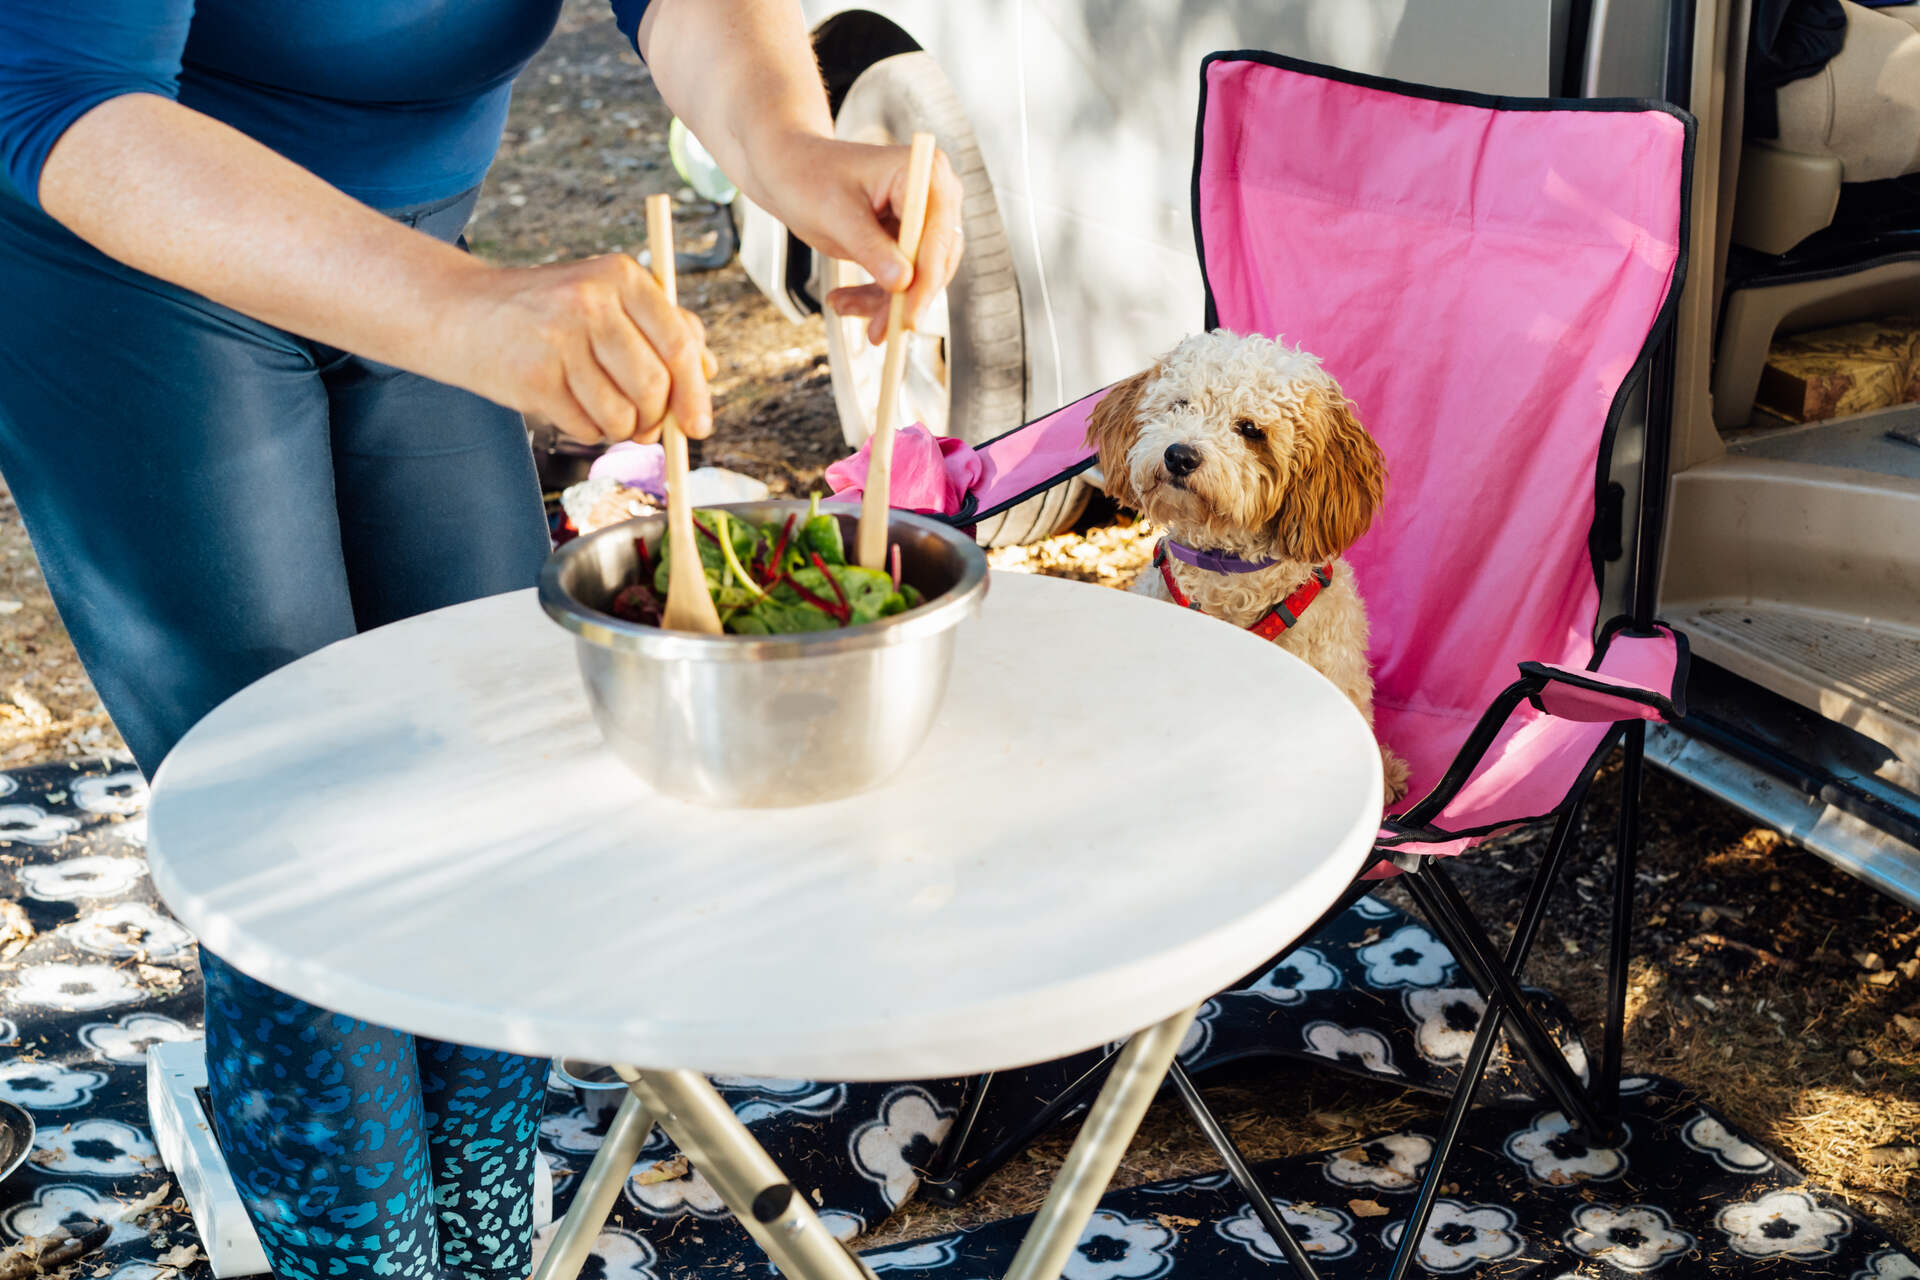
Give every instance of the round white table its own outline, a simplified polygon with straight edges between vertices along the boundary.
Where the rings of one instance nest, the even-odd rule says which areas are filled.
[[[536,1055],[615,1062],[634,1088],[542,1267],[569,1276],[595,1235],[647,1129],[659,1121],[790,1275],[860,1275],[698,1073],[861,1080],[949,1076],[1012,1068],[1136,1036],[1121,1057],[1011,1274],[1056,1275],[1172,1059],[1197,1004],[1290,944],[1344,892],[1368,855],[1383,801],[1378,749],[1359,714],[1324,678],[1272,644],[1198,614],[1095,586],[999,573],[980,617],[960,632],[948,696],[927,743],[893,780],[859,798],[801,809],[724,811],[688,806],[644,787],[603,749],[587,708],[568,636],[543,616],[530,590],[449,608],[342,641],[276,672],[223,703],[184,738],[156,775],[149,815],[149,860],[160,895],[210,949],[255,978],[326,1008],[432,1037]]]

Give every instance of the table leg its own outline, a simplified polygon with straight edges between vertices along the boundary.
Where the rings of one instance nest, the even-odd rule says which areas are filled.
[[[689,1071],[644,1071],[616,1064],[613,1069],[627,1082],[783,1275],[798,1280],[871,1280],[873,1274],[822,1225],[805,1196],[795,1190],[761,1146],[703,1075]]]
[[[581,1181],[569,1209],[534,1274],[532,1280],[575,1280],[604,1224],[654,1124],[653,1118],[637,1094],[631,1092],[624,1098],[599,1149]]]
[[[1195,1007],[1135,1034],[1126,1044],[1091,1109],[1006,1275],[1005,1280],[1058,1280],[1176,1056],[1179,1046],[1198,1012]]]

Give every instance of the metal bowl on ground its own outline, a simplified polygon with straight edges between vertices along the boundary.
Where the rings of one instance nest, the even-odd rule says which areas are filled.
[[[922,743],[944,696],[956,628],[978,611],[987,590],[986,556],[971,538],[933,520],[895,511],[889,524],[889,541],[900,549],[902,579],[926,596],[922,606],[876,622],[838,630],[774,636],[700,635],[629,623],[604,611],[614,595],[634,578],[639,564],[636,537],[655,549],[665,541],[665,515],[628,521],[571,541],[555,552],[543,570],[538,594],[547,613],[576,637],[576,651],[593,713],[611,750],[651,787],[686,801],[720,807],[789,807],[839,799],[867,790],[893,774]],[[718,506],[734,517],[775,525],[809,508],[805,502],[783,500]],[[856,543],[858,513],[835,509],[847,547]]]
[[[560,1058],[554,1064],[554,1071],[572,1090],[592,1125],[603,1130],[628,1093],[628,1087],[613,1070],[611,1065],[592,1063],[572,1058]]]
[[[0,1182],[3,1182],[18,1170],[31,1154],[35,1138],[36,1126],[31,1114],[10,1102],[0,1102]]]

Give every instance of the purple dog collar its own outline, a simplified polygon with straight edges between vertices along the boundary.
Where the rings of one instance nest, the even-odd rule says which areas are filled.
[[[1279,562],[1271,559],[1252,561],[1237,558],[1218,552],[1199,551],[1185,546],[1168,537],[1163,541],[1168,552],[1175,558],[1187,564],[1206,571],[1225,574],[1233,574],[1255,572],[1271,567]]]

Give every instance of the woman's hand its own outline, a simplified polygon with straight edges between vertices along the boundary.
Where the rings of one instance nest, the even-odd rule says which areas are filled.
[[[614,254],[568,263],[526,268],[485,268],[463,282],[446,307],[451,322],[440,328],[449,367],[432,375],[475,391],[585,443],[655,440],[669,411],[688,437],[705,438],[712,426],[703,326],[692,313],[671,307],[653,277],[631,256]]]
[[[877,283],[833,290],[826,301],[839,315],[866,317],[869,341],[882,342],[892,293],[906,289],[905,321],[910,327],[917,322],[934,296],[950,282],[962,255],[961,187],[945,154],[936,152],[925,225],[915,261],[909,264],[897,245],[900,207],[905,198],[910,147],[871,145],[800,133],[767,150],[780,161],[765,177],[772,212],[817,252],[859,264]]]
[[[950,281],[961,255],[961,187],[945,156],[937,156],[923,235],[914,263],[908,264],[897,248],[898,208],[905,194],[909,147],[883,147],[837,140],[801,6],[789,0],[651,0],[641,18],[637,39],[663,97],[745,192],[820,253],[859,263],[878,283],[835,291],[828,301],[839,314],[866,316],[870,340],[882,341],[891,293],[905,289],[907,322],[917,321],[931,299]]]

